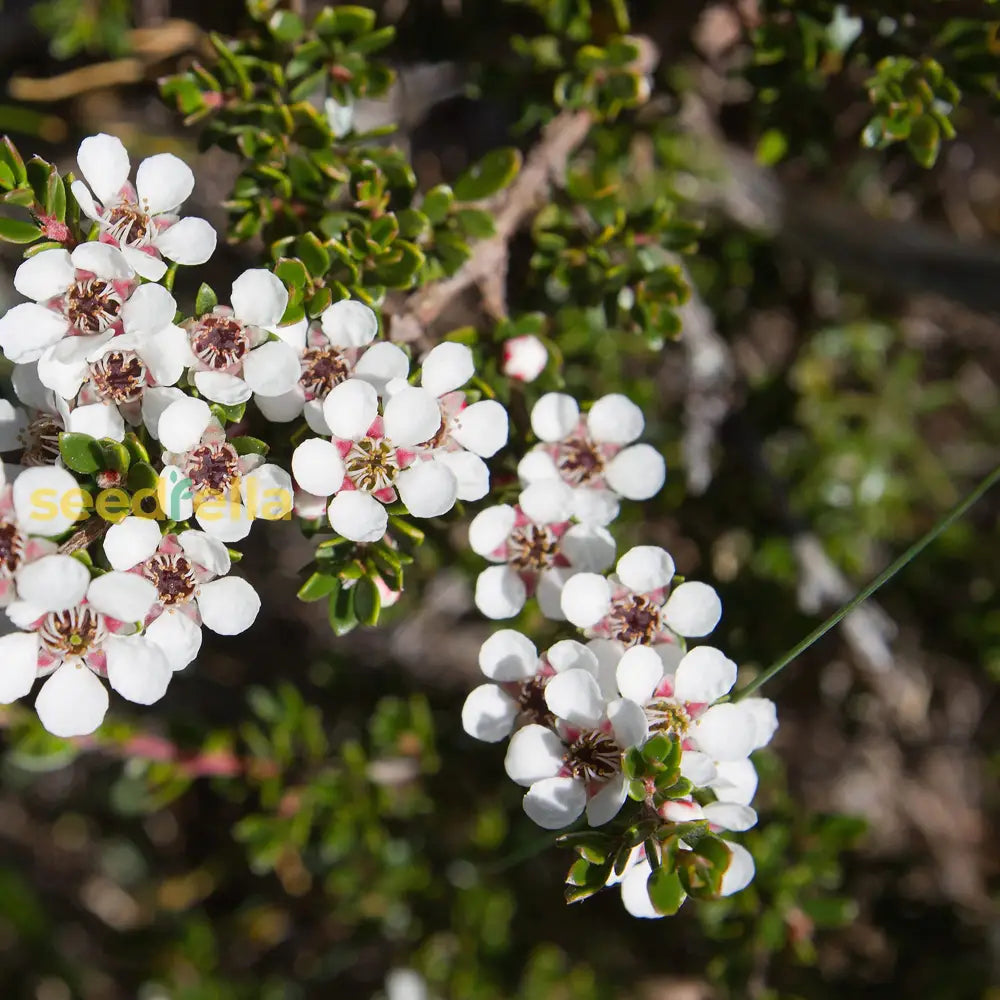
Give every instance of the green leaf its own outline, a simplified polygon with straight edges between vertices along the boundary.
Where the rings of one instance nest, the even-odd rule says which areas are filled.
[[[224,426],[228,423],[237,423],[241,421],[245,415],[246,403],[227,405],[216,403],[211,403],[210,409],[214,417]]]
[[[309,281],[309,275],[302,261],[292,258],[282,258],[275,265],[274,272],[288,287],[302,289]]]
[[[755,152],[756,161],[764,166],[773,166],[784,158],[788,150],[788,142],[783,132],[773,128],[766,131],[758,141]]]
[[[380,50],[391,44],[395,37],[395,27],[387,26],[361,36],[350,45],[351,52],[366,55]]]
[[[202,283],[197,292],[195,303],[195,312],[197,316],[201,316],[212,311],[218,305],[218,299],[216,294],[212,288],[206,283]]]
[[[28,181],[35,196],[35,200],[40,207],[45,205],[50,175],[55,169],[53,165],[36,155],[29,160],[26,166]]]
[[[99,443],[102,454],[102,469],[123,474],[127,472],[131,463],[131,454],[125,444],[109,439],[102,439]]]
[[[230,440],[228,443],[234,447],[238,455],[256,454],[257,455],[267,455],[269,451],[269,445],[262,440],[255,437],[247,436],[240,436]]]
[[[678,875],[663,866],[652,871],[647,884],[647,889],[654,909],[661,915],[672,915],[678,911],[685,898],[684,888]]]
[[[458,226],[465,235],[477,239],[485,239],[493,236],[496,231],[493,216],[488,212],[478,209],[459,209],[454,215]]]
[[[373,30],[376,20],[375,11],[364,7],[347,5],[336,7],[332,12],[333,24],[325,29],[337,34],[358,35],[366,34]],[[318,18],[316,28],[319,33],[323,34]]]
[[[511,147],[493,150],[459,177],[454,186],[454,194],[458,201],[476,201],[489,197],[510,183],[519,171],[522,160],[521,154],[517,149]]]
[[[354,629],[358,623],[353,604],[353,595],[350,588],[340,586],[337,590],[330,594],[328,606],[328,617],[331,628],[337,636],[345,635]]]
[[[97,472],[103,468],[104,456],[100,443],[94,438],[84,434],[64,432],[60,434],[59,443],[60,454],[66,467],[76,472],[87,475]]]
[[[126,434],[124,443],[129,452],[130,458],[130,463],[135,462],[144,462],[148,463],[150,459],[148,451],[133,431]]]
[[[133,462],[129,469],[126,481],[127,488],[133,494],[143,490],[157,489],[159,477],[155,469],[147,462]]]
[[[396,240],[389,252],[376,259],[376,265],[371,277],[374,282],[394,288],[402,288],[409,287],[425,259],[423,252],[413,244],[403,240]]]
[[[284,10],[278,10],[270,19],[268,26],[275,38],[279,41],[287,44],[296,41],[305,33],[305,25],[301,17],[292,11]]]
[[[0,187],[6,190],[14,188],[16,183],[13,172],[8,164],[0,160]]]
[[[444,221],[454,201],[454,193],[448,185],[442,184],[436,186],[426,193],[421,206],[421,210],[432,225],[437,225]]]
[[[3,136],[0,142],[0,159],[9,169],[14,179],[15,184],[19,186],[25,184],[27,180],[27,174],[24,162],[15,145],[8,136]]]
[[[39,227],[31,223],[0,217],[0,240],[11,243],[24,244],[37,240],[42,234]]]
[[[299,589],[297,593],[298,599],[304,602],[313,602],[327,597],[340,587],[339,579],[331,574],[317,571],[312,574]]]
[[[353,607],[355,615],[362,625],[371,626],[377,625],[381,609],[381,598],[377,586],[369,576],[362,576],[353,588],[354,594]]]
[[[60,222],[65,220],[67,202],[65,185],[57,170],[53,169],[49,176],[45,201],[46,213]]]
[[[322,277],[329,271],[331,263],[330,255],[317,236],[310,231],[297,238],[295,242],[296,255],[301,259],[313,277]]]

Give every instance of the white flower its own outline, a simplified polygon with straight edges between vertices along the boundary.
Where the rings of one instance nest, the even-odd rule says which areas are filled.
[[[231,567],[230,555],[224,544],[204,531],[192,530],[162,536],[156,520],[132,516],[109,528],[103,544],[105,554],[114,570],[138,575],[154,584],[157,596],[145,616],[145,635],[160,648],[174,671],[182,669],[197,656],[202,642],[201,625],[223,635],[240,634],[252,625],[260,609],[260,599],[253,587],[244,579],[226,576]]]
[[[135,623],[144,619],[156,596],[154,585],[138,576],[114,571],[91,579],[88,568],[69,555],[53,554],[19,569],[17,577],[19,600],[8,607],[8,616],[23,631],[0,638],[0,701],[7,703],[29,693],[35,677],[48,676],[36,699],[35,708],[45,729],[61,737],[86,735],[101,725],[108,706],[108,694],[99,678],[106,677],[114,690],[130,701],[150,705],[164,695],[172,673],[162,650],[140,633]]]
[[[501,369],[504,375],[526,383],[534,381],[544,370],[548,362],[548,350],[539,338],[533,335],[523,335],[506,340],[503,345],[503,358]]]
[[[136,286],[135,273],[119,249],[104,244],[91,242],[80,244],[71,253],[63,249],[45,250],[24,261],[15,272],[14,284],[19,293],[35,301],[14,306],[0,320],[0,347],[8,359],[15,363],[35,361],[47,356],[66,339],[80,337],[91,349],[121,330],[121,313],[124,305]]]
[[[242,273],[233,283],[231,293],[232,307],[216,306],[212,312],[185,322],[191,351],[194,356],[193,380],[201,396],[224,405],[233,405],[248,401],[252,395],[278,397],[292,390],[301,376],[299,358],[294,348],[282,340],[270,340],[268,330],[277,326],[288,304],[288,291],[277,276],[265,269],[250,269]]]
[[[19,518],[15,507],[13,484],[7,483],[4,468],[0,462],[0,607],[4,607],[17,598],[15,582],[17,572],[28,564],[55,552],[57,546],[47,539],[34,537],[27,533]]]
[[[501,629],[489,637],[480,648],[479,664],[483,674],[493,682],[476,687],[468,696],[462,710],[463,727],[470,736],[488,742],[497,742],[509,736],[516,723],[550,724],[554,718],[544,699],[545,685],[558,673],[572,669],[582,669],[593,675],[600,685],[599,664],[595,655],[583,645],[573,640],[559,641],[539,657],[533,642],[522,634],[512,629]]]
[[[332,528],[344,537],[357,542],[375,542],[383,537],[389,520],[384,506],[400,498],[412,516],[422,518],[437,517],[452,509],[458,495],[458,481],[451,468],[434,454],[422,459],[413,447],[433,436],[440,427],[441,417],[436,398],[425,389],[411,386],[402,387],[384,402],[380,416],[378,391],[368,382],[355,376],[335,386],[323,402],[324,417],[333,434],[333,440],[311,439],[298,446],[292,456],[292,473],[300,489],[315,497],[333,496],[326,511]]]
[[[559,598],[564,584],[576,571],[604,571],[614,561],[615,541],[605,528],[589,525],[571,525],[561,511],[551,510],[549,483],[538,483],[522,492],[518,506],[500,505],[482,510],[469,526],[469,543],[474,552],[498,564],[483,571],[476,581],[475,604],[485,616],[492,619],[508,618],[518,613],[529,596],[535,595],[544,616],[557,620],[563,619]]]
[[[602,397],[593,404],[585,419],[581,417],[576,399],[562,393],[549,393],[542,396],[531,410],[532,429],[541,442],[524,457],[518,467],[519,476],[525,484],[547,479],[562,479],[574,489],[573,515],[580,521],[607,525],[618,515],[618,499],[645,500],[655,495],[664,484],[666,472],[662,456],[648,444],[632,444],[644,430],[644,418],[638,407],[623,395],[613,394]]]
[[[622,771],[623,752],[644,742],[649,732],[642,708],[624,698],[607,703],[598,681],[588,669],[571,668],[550,679],[544,690],[545,703],[555,718],[554,729],[530,723],[512,735],[505,760],[506,773],[517,783],[529,787],[522,803],[529,818],[546,829],[558,829],[573,822],[586,810],[588,823],[596,827],[612,820],[626,799],[628,783]]]
[[[592,573],[579,573],[565,583],[561,598],[562,610],[568,620],[586,631],[588,635],[616,640],[627,646],[642,644],[677,643],[679,638],[703,637],[713,630],[721,617],[721,603],[715,590],[704,583],[687,581],[669,591],[674,574],[674,563],[669,554],[659,547],[639,546],[631,549],[618,560],[615,574],[608,578]]]
[[[72,192],[83,213],[99,225],[102,240],[119,246],[135,271],[149,280],[158,281],[167,270],[161,256],[186,266],[205,263],[215,250],[217,238],[214,228],[205,220],[195,217],[179,219],[175,213],[194,189],[194,176],[189,166],[173,154],[163,153],[144,159],[138,166],[135,189],[129,183],[130,161],[124,145],[115,136],[100,134],[84,139],[79,148],[77,160],[84,180],[73,181]]]
[[[167,516],[177,522],[193,516],[205,531],[221,541],[232,542],[246,537],[254,519],[279,520],[290,516],[293,500],[292,478],[277,465],[266,463],[263,456],[255,454],[240,455],[226,437],[226,433],[203,400],[183,396],[168,405],[159,418],[158,436],[164,447],[164,468],[160,475],[160,502]]]
[[[297,323],[273,328],[273,332],[296,352],[300,370],[297,383],[289,390],[279,395],[256,397],[256,403],[266,418],[275,422],[289,422],[303,415],[313,432],[323,435],[331,434],[322,414],[322,403],[333,387],[355,374],[362,378],[374,373],[377,386],[393,378],[406,378],[410,362],[401,348],[382,342],[369,364],[360,364],[378,331],[378,318],[368,306],[356,300],[342,300],[331,305],[322,313],[319,324],[304,319]]]

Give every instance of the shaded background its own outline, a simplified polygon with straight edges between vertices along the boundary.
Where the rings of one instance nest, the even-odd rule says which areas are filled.
[[[497,749],[465,738],[457,720],[487,627],[471,604],[472,558],[458,517],[436,531],[384,626],[333,639],[323,614],[293,597],[311,550],[292,524],[253,534],[242,569],[264,596],[264,612],[248,636],[211,642],[156,708],[111,722],[91,744],[67,748],[6,713],[0,806],[0,985],[4,996],[44,999],[377,996],[390,968],[418,967],[435,996],[460,998],[995,997],[1000,986],[996,846],[1000,619],[997,604],[998,498],[989,496],[881,594],[874,606],[819,642],[768,688],[782,719],[772,750],[760,755],[759,828],[745,838],[758,860],[758,880],[745,894],[652,923],[628,920],[614,891],[569,908],[560,893],[569,859],[525,819]],[[717,641],[750,670],[774,660],[930,526],[997,462],[1000,415],[1000,179],[995,108],[975,98],[962,105],[958,137],[926,171],[901,148],[863,152],[857,139],[868,113],[864,67],[755,65],[745,34],[761,15],[754,4],[632,3],[633,26],[661,49],[655,100],[626,122],[637,178],[652,144],[674,151],[670,175],[654,177],[707,229],[688,267],[698,290],[683,311],[684,337],[650,356],[637,352],[571,360],[566,379],[585,398],[624,384],[646,405],[650,434],[673,470],[666,491],[624,524],[619,543],[663,544],[682,572],[718,585],[726,612]],[[134,158],[169,149],[193,163],[198,185],[187,210],[225,228],[224,202],[238,166],[226,153],[195,151],[196,138],[158,98],[155,80],[205,50],[200,31],[240,32],[249,25],[240,2],[5,3],[0,14],[0,58],[6,83],[0,130],[69,170],[79,138],[100,130],[120,135]],[[389,0],[379,12],[399,30],[391,55],[403,78],[390,106],[424,188],[451,178],[491,147],[534,140],[517,134],[519,69],[508,39],[537,25],[532,10],[493,2]],[[221,290],[263,250],[226,246],[178,292],[183,301],[203,279]],[[917,6],[915,36],[942,16],[934,3]],[[524,291],[512,260],[510,298],[537,309]],[[444,326],[484,321],[471,302]],[[17,254],[2,257],[6,304]]]

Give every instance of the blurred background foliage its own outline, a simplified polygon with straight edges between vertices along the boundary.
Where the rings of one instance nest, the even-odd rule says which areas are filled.
[[[621,389],[639,401],[673,472],[662,496],[622,519],[620,546],[644,541],[670,548],[681,572],[718,584],[726,611],[718,640],[752,677],[891,560],[996,463],[1000,428],[1000,178],[996,121],[999,6],[976,0],[869,3],[388,0],[335,14],[351,30],[321,51],[296,48],[320,7],[309,2],[150,0],[3,0],[1,128],[68,171],[79,139],[98,130],[120,134],[134,157],[171,149],[194,163],[198,184],[191,208],[234,236],[205,270],[215,289],[261,257],[281,261],[297,308],[314,315],[325,304],[321,272],[383,307],[389,333],[420,349],[446,335],[470,341],[520,429],[538,393],[563,386],[587,399]],[[996,998],[1000,985],[997,927],[1000,626],[997,593],[999,498],[989,497],[859,614],[815,646],[769,687],[783,723],[772,749],[758,755],[760,826],[744,836],[759,875],[746,893],[651,924],[627,919],[613,890],[567,908],[560,890],[571,857],[525,819],[496,749],[466,739],[457,721],[488,626],[474,613],[461,518],[434,529],[407,569],[407,592],[378,627],[332,637],[324,604],[295,602],[313,550],[292,525],[255,536],[242,566],[266,599],[252,636],[211,643],[155,710],[129,716],[125,707],[94,737],[71,744],[45,736],[24,709],[0,711],[0,982],[5,996],[35,1000],[128,1000],[408,996],[389,970],[417,969],[431,998],[536,1000],[861,997]],[[485,195],[514,185],[553,121],[583,111],[590,127],[555,191],[514,220],[502,290],[469,287],[413,330],[402,322],[426,284],[457,273],[496,226]],[[530,388],[506,383],[496,375],[503,339],[527,331],[545,338],[553,361]],[[267,128],[246,130],[243,70],[232,53],[259,60]],[[314,128],[301,163],[285,161],[286,107],[299,103],[292,129]],[[356,102],[355,133],[341,144],[322,101]],[[522,623],[542,648],[555,631],[527,611]],[[280,81],[263,64],[297,53],[300,63]],[[16,252],[2,257],[7,305]],[[334,185],[346,185],[343,210],[329,211]],[[513,456],[496,477],[513,489]]]

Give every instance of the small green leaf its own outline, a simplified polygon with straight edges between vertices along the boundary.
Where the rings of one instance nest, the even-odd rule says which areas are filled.
[[[684,888],[678,875],[665,867],[660,867],[652,871],[647,883],[647,890],[654,909],[661,915],[672,915],[678,911],[685,898]]]
[[[13,172],[8,164],[0,160],[0,188],[7,190],[14,188],[16,183]]]
[[[312,277],[322,277],[329,271],[331,263],[330,254],[314,233],[308,232],[298,238],[295,242],[296,253],[308,269]]]
[[[45,201],[46,213],[60,222],[65,220],[67,202],[65,185],[57,170],[53,169],[49,176]]]
[[[159,476],[155,469],[147,462],[133,462],[129,469],[126,481],[127,488],[134,494],[142,490],[155,490],[159,482]]]
[[[454,215],[458,226],[466,236],[478,239],[485,239],[493,236],[496,230],[493,217],[490,213],[479,209],[467,209],[459,209]]]
[[[130,462],[144,462],[148,463],[150,459],[148,451],[133,431],[126,434],[124,443],[130,454]]]
[[[376,20],[376,12],[368,8],[350,5],[336,7],[332,12],[333,23],[327,30],[332,29],[336,34],[359,35],[366,34],[373,30]],[[318,18],[317,20],[316,30],[322,34]]]
[[[234,447],[238,455],[256,454],[257,455],[267,455],[269,451],[269,445],[262,440],[255,437],[247,436],[240,436],[230,440],[228,443]]]
[[[39,227],[31,223],[0,217],[0,240],[11,243],[24,244],[37,240],[42,234]]]
[[[758,141],[755,152],[756,161],[764,166],[773,166],[784,158],[788,150],[788,142],[783,132],[773,128],[766,131]]]
[[[26,168],[23,160],[15,145],[8,136],[3,136],[0,142],[0,159],[10,170],[17,185],[24,185],[27,180]]]
[[[444,221],[454,200],[454,193],[447,184],[438,185],[427,192],[421,205],[421,210],[432,225],[437,225]]]
[[[309,275],[302,261],[292,258],[282,258],[275,264],[274,271],[275,275],[281,279],[283,283],[290,288],[303,288],[309,281]]]
[[[275,38],[279,41],[287,44],[296,41],[305,33],[305,25],[301,17],[292,11],[284,10],[278,10],[270,19],[268,26]]]
[[[102,454],[102,469],[123,474],[127,472],[131,463],[131,456],[129,450],[125,444],[109,439],[102,439],[99,443]]]
[[[381,597],[374,581],[368,576],[362,576],[353,588],[354,592],[353,608],[356,617],[362,625],[371,626],[377,625],[381,609]]]
[[[87,475],[93,474],[103,468],[104,456],[100,443],[88,435],[77,433],[61,433],[59,440],[60,455],[66,467],[76,472]]]
[[[337,590],[330,594],[328,606],[328,617],[331,628],[337,636],[345,635],[354,629],[358,623],[356,614],[354,610],[352,588],[340,586]]]
[[[476,201],[489,197],[510,183],[519,171],[522,160],[521,153],[513,147],[493,150],[459,177],[454,186],[454,194],[458,201]]]
[[[212,311],[218,304],[218,299],[216,294],[212,288],[206,283],[202,283],[197,292],[195,303],[195,312],[197,316],[201,316]]]
[[[313,602],[327,597],[340,587],[338,578],[328,573],[320,572],[314,572],[299,589],[297,593],[298,599],[304,602]]]

